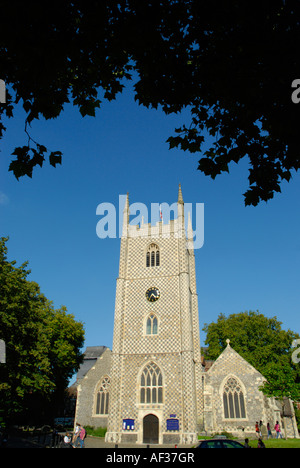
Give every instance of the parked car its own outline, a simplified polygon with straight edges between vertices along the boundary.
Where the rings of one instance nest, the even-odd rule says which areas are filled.
[[[221,439],[215,439],[205,440],[201,441],[197,447],[195,448],[244,448],[244,446],[240,443],[234,440],[223,439],[219,438]]]

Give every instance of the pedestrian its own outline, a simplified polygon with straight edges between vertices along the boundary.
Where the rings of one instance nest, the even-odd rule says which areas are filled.
[[[64,442],[64,443],[63,447],[66,448],[70,448],[71,446],[71,437],[69,433],[66,433],[63,440]]]
[[[259,428],[258,421],[256,421],[255,428],[255,430],[257,438],[259,438],[260,429]]]
[[[263,442],[261,438],[258,439],[258,444],[257,448],[266,448],[264,443]]]
[[[249,440],[247,437],[245,440],[244,448],[251,448],[251,446],[249,444]]]
[[[79,433],[78,441],[79,439],[80,448],[84,448],[84,440],[86,436],[86,432],[83,426],[82,425]]]
[[[75,448],[78,436],[79,436],[80,428],[81,427],[79,423],[77,421],[76,424],[74,434],[72,440],[72,447]]]
[[[271,430],[270,424],[268,421],[267,426],[267,437],[269,440],[269,437],[273,438]]]
[[[259,428],[259,434],[261,438],[262,436],[262,427],[263,423],[260,419]]]
[[[275,430],[277,435],[276,436],[277,440],[279,437],[282,438],[282,435],[279,423],[277,420],[276,423],[274,427]]]
[[[52,433],[52,448],[56,448],[58,446],[59,442],[59,435],[57,429],[54,429]]]

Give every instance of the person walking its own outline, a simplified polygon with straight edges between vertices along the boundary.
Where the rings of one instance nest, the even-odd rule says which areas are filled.
[[[271,430],[270,424],[268,421],[267,426],[267,437],[269,440],[269,437],[273,438]]]
[[[257,438],[259,438],[260,433],[260,429],[259,426],[258,421],[256,421],[255,428],[255,430]]]
[[[274,428],[276,432],[276,438],[278,439],[279,437],[282,438],[282,435],[279,423],[277,420],[276,423],[274,427]]]
[[[262,429],[263,423],[260,419],[259,428],[259,434],[261,438],[262,436]]]
[[[80,448],[84,448],[84,440],[86,436],[86,432],[83,426],[81,426],[81,427],[78,438],[80,446]]]
[[[73,448],[75,448],[77,443],[77,440],[80,432],[81,426],[77,421],[76,424],[76,425],[74,433],[72,440],[72,444],[71,444]]]

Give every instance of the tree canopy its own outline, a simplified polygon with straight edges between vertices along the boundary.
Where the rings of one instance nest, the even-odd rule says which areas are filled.
[[[59,149],[48,150],[44,145],[35,141],[30,134],[29,125],[41,116],[47,119],[58,117],[67,102],[73,102],[82,115],[94,116],[103,99],[113,100],[125,85],[124,79],[138,77],[134,86],[136,102],[147,107],[160,108],[167,114],[189,108],[192,117],[168,139],[170,148],[178,147],[199,156],[199,170],[212,178],[229,171],[231,162],[237,163],[246,157],[249,162],[249,187],[245,194],[245,205],[256,205],[262,200],[267,201],[280,191],[282,181],[289,181],[300,165],[298,133],[300,107],[292,102],[292,85],[299,70],[300,5],[298,1],[288,0],[243,1],[237,0],[218,1],[180,0],[95,0],[87,2],[80,0],[67,1],[61,0],[19,3],[5,0],[1,3],[0,32],[0,78],[6,81],[8,92],[7,104],[0,106],[0,116],[12,117],[15,105],[21,102],[27,114],[25,125],[27,144],[14,150],[10,169],[17,178],[26,175],[31,176],[35,165],[42,166],[47,156],[51,165],[56,166],[63,158]],[[203,153],[203,144],[207,134],[214,139],[211,147]],[[6,129],[0,121],[0,137]]]
[[[67,387],[69,380],[78,369],[83,357],[79,349],[83,346],[84,336],[83,324],[75,321],[73,315],[67,313],[66,308],[54,309],[53,305],[40,291],[38,284],[27,279],[30,272],[27,268],[27,262],[18,267],[15,261],[7,261],[7,238],[0,238],[0,337],[6,344],[6,364],[0,364],[0,408],[8,419],[15,415],[23,412],[30,399],[38,398],[39,400],[50,401],[61,398],[64,391]]]

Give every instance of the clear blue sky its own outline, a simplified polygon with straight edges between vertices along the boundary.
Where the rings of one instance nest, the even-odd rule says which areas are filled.
[[[299,275],[300,241],[299,203],[300,197],[300,174],[295,174],[291,182],[282,184],[282,194],[277,194],[273,200],[255,207],[244,207],[243,193],[247,190],[248,162],[231,166],[230,174],[221,175],[214,181],[197,171],[197,162],[200,156],[169,149],[166,141],[176,127],[188,122],[188,114],[167,117],[159,111],[145,109],[134,102],[132,91],[130,85],[113,103],[104,103],[94,118],[82,118],[76,108],[69,104],[58,120],[34,122],[31,131],[32,137],[52,150],[62,150],[64,163],[55,169],[46,164],[42,169],[36,168],[32,179],[23,178],[18,181],[7,171],[14,146],[26,145],[27,141],[24,131],[24,114],[20,108],[14,118],[6,122],[7,131],[1,143],[0,164],[0,236],[10,236],[8,244],[9,260],[16,259],[18,265],[28,260],[31,271],[30,279],[38,282],[43,293],[58,307],[65,305],[70,313],[85,324],[86,346],[104,345],[112,347],[116,279],[118,275],[120,239],[99,239],[96,234],[97,221],[96,208],[101,202],[111,202],[118,208],[119,195],[129,193],[130,203],[143,202],[150,208],[151,202],[171,204],[177,200],[178,184],[181,183],[184,201],[190,203],[205,203],[205,242],[202,248],[195,251],[200,327],[217,319],[220,313],[227,315],[248,310],[257,310],[269,317],[277,316],[285,328],[300,333],[299,305],[300,301]],[[201,331],[201,340],[204,345],[205,334]]]

